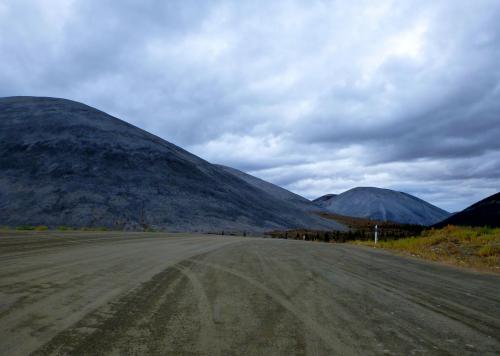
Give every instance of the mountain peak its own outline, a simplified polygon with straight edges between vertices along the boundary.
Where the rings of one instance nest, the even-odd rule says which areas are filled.
[[[84,104],[65,99],[36,97],[9,97],[0,99],[0,225],[32,225],[105,226],[117,228],[134,228],[150,227],[176,231],[259,231],[302,227],[311,228],[344,229],[342,225],[322,219],[290,202],[272,195],[270,182],[265,190],[218,166],[213,165],[173,144],[112,116]],[[304,199],[312,211],[317,207]],[[274,187],[285,195],[285,189]]]
[[[449,213],[435,206],[416,197],[406,193],[383,188],[371,187],[356,187],[347,191],[332,198],[326,199],[318,198],[315,202],[317,205],[333,213],[343,215],[377,220],[390,221],[401,223],[425,225],[431,225],[449,216]]]

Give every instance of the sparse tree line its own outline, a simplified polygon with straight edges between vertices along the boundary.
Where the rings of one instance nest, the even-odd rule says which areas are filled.
[[[370,240],[374,238],[374,231],[371,229],[350,229],[347,231],[334,231],[312,230],[306,230],[300,229],[296,230],[272,231],[265,234],[266,237],[274,238],[327,242],[336,242],[340,243],[348,241],[359,240]],[[407,237],[419,235],[425,227],[418,225],[395,225],[390,228],[380,228],[378,231],[378,236],[379,240],[394,240]]]

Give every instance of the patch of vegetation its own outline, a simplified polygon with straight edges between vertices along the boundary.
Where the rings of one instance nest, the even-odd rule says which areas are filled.
[[[449,226],[439,229],[424,230],[419,236],[394,240],[384,240],[375,245],[373,241],[354,241],[355,244],[393,250],[430,260],[443,262],[454,265],[468,267],[483,270],[488,270],[500,273],[500,228],[492,228],[484,227],[480,228],[466,227]]]
[[[30,225],[21,225],[16,227],[15,226],[15,230],[22,231],[45,231],[49,230],[48,226],[42,225],[38,225],[34,226]],[[5,227],[5,230],[12,230],[8,227]]]
[[[17,226],[16,225],[15,230],[23,231],[26,231],[35,230],[35,226],[27,225],[19,225],[21,226]]]
[[[85,231],[110,231],[112,230],[104,226],[99,226],[95,227],[95,226],[93,227],[86,227],[74,228],[74,230]]]
[[[68,231],[75,230],[74,228],[66,226],[58,226],[56,229],[56,230],[61,231]]]
[[[482,257],[494,256],[499,255],[500,257],[500,246],[484,245],[486,246],[483,246],[479,249],[478,254]]]

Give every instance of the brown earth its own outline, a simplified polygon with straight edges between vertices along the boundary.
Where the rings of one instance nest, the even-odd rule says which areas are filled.
[[[0,355],[53,354],[95,355],[99,354],[154,355],[281,355],[452,354],[469,354],[494,355],[500,353],[500,276],[475,273],[393,255],[384,251],[346,245],[270,239],[155,233],[79,232],[13,232],[0,235]]]

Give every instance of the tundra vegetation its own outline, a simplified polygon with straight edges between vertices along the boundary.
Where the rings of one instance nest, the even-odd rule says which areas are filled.
[[[451,225],[437,229],[432,228],[428,229],[418,225],[408,225],[354,218],[331,214],[320,214],[324,217],[333,218],[349,227],[349,231],[344,232],[338,231],[326,231],[298,229],[294,230],[268,232],[266,236],[274,238],[327,242],[348,242],[358,245],[387,249],[412,256],[457,266],[465,267],[483,271],[491,271],[500,274],[500,228],[480,227],[460,227]],[[378,224],[378,243],[374,244],[374,226]]]
[[[361,240],[354,241],[355,244],[360,245],[387,249],[434,261],[437,261],[452,265],[466,267],[484,271],[489,271],[500,273],[500,228],[478,227],[461,227],[449,225],[444,228],[425,230],[418,236],[400,239],[390,240],[381,240],[375,245],[373,241]]]

